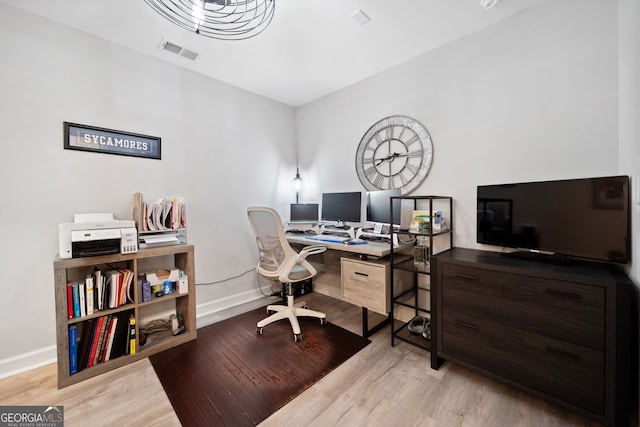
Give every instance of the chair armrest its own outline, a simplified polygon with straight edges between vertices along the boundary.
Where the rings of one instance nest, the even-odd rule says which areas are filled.
[[[300,262],[306,259],[308,256],[318,254],[323,252],[327,250],[327,247],[323,245],[319,244],[314,244],[316,245],[312,245],[306,246],[299,252],[297,257],[297,261]]]

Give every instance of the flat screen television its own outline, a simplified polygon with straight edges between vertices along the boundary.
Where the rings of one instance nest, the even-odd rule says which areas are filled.
[[[520,249],[529,252],[561,255],[615,263],[627,263],[630,259],[630,185],[628,176],[605,177],[477,186],[477,243]]]
[[[342,192],[338,193],[322,193],[321,219],[324,221],[350,222],[360,222],[361,218],[362,194],[361,192]]]
[[[290,221],[295,222],[311,222],[318,221],[319,217],[319,205],[316,203],[309,203],[305,204],[290,204]]]
[[[386,225],[391,225],[391,208],[390,203],[391,197],[397,197],[401,196],[401,189],[393,189],[389,190],[371,191],[367,193],[367,198],[366,213],[368,222]],[[394,225],[400,226],[401,222],[401,199],[395,199],[393,205],[393,219]]]

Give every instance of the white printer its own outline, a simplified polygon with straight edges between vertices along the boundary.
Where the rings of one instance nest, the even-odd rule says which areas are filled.
[[[59,224],[59,256],[63,259],[121,253],[134,253],[138,251],[138,240],[134,220],[115,220],[112,213],[91,213],[89,214],[74,214],[74,223],[65,223]]]

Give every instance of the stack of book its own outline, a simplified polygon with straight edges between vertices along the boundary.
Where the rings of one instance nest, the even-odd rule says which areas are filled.
[[[135,317],[130,310],[93,318],[69,326],[69,350],[70,374],[74,374],[87,368],[127,354],[136,354],[136,346]]]
[[[99,269],[95,269],[93,273],[86,276],[85,280],[79,281],[72,281],[67,284],[67,293],[68,315],[68,319],[80,318],[92,314],[97,311],[116,308],[120,306],[134,301],[133,271],[129,269],[114,269],[103,271]]]

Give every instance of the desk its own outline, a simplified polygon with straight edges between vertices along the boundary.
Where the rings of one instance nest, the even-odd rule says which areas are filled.
[[[370,241],[365,244],[349,245],[343,243],[319,241],[312,239],[307,239],[304,235],[287,233],[287,239],[293,246],[305,246],[318,244],[326,246],[328,250],[323,253],[310,257],[309,260],[319,272],[314,279],[314,290],[318,292],[362,307],[362,320],[363,336],[368,337],[384,326],[389,322],[390,284],[390,261],[388,257],[391,250],[390,243],[375,241]],[[385,320],[369,328],[369,310],[379,313],[386,316]],[[403,291],[405,287],[397,284],[403,282],[402,274],[396,274],[396,289]],[[407,249],[413,249],[410,244]],[[410,284],[410,279],[404,281]]]

